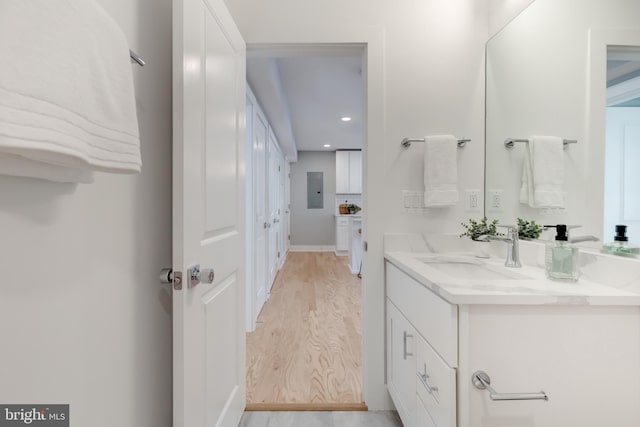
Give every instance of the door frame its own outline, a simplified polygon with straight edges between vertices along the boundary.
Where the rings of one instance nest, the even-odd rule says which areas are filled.
[[[333,27],[326,26],[306,27],[304,33],[276,34],[254,34],[245,36],[248,57],[266,57],[278,55],[302,55],[343,52],[349,48],[360,54],[362,59],[363,93],[363,112],[364,134],[362,147],[363,155],[363,183],[362,196],[364,213],[362,227],[363,244],[367,246],[367,250],[363,250],[362,263],[362,381],[362,399],[371,410],[390,410],[394,408],[386,387],[385,330],[378,326],[386,324],[384,273],[383,236],[385,229],[385,210],[388,206],[384,190],[375,192],[368,189],[386,189],[384,174],[368,172],[385,170],[385,156],[389,155],[385,149],[384,105],[385,101],[384,76],[384,29],[380,27]]]

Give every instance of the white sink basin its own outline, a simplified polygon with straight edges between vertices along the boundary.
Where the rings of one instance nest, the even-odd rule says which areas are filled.
[[[460,256],[451,256],[441,255],[439,256],[418,258],[418,260],[426,264],[430,267],[455,279],[474,280],[531,280],[531,277],[521,274],[517,269],[494,265],[490,265],[479,259],[474,257]]]

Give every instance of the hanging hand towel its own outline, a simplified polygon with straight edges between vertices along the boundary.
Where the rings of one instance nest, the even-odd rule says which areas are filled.
[[[0,174],[31,176],[59,181],[86,182],[91,181],[91,170],[120,173],[139,173],[141,166],[139,138],[132,74],[127,41],[119,27],[94,0],[69,0],[62,2],[46,0],[3,0],[0,4],[0,107],[0,155],[4,155],[4,163],[13,156],[20,156],[25,168],[0,168]]]
[[[440,207],[456,205],[458,201],[457,176],[457,141],[455,137],[450,135],[425,136],[424,167],[424,183],[425,187],[424,202],[424,207]]]
[[[523,164],[522,183],[520,193],[520,202],[535,208],[559,208],[564,207],[564,194],[563,190],[564,174],[563,141],[560,137],[546,136],[530,136]]]

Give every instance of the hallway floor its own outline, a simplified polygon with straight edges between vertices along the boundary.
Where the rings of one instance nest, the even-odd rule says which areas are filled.
[[[267,404],[307,404],[324,405],[361,404],[362,375],[361,370],[362,353],[361,334],[361,280],[350,273],[346,257],[337,257],[332,253],[308,252],[291,252],[277,277],[268,300],[261,311],[255,331],[247,334],[247,403],[249,407]]]
[[[392,411],[383,411],[369,412],[363,411],[357,412],[299,412],[245,412],[240,423],[239,427],[298,427],[302,426],[307,427],[402,427],[402,424],[396,412]]]

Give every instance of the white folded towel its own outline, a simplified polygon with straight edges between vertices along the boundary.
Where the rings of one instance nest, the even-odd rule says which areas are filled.
[[[1,0],[0,5],[0,122],[0,153],[5,164],[18,156],[23,159],[13,167],[0,167],[0,174],[30,176],[58,181],[91,182],[91,170],[120,173],[139,173],[141,166],[139,136],[133,83],[128,44],[120,28],[94,0],[67,0],[63,2],[46,0]]]
[[[452,135],[437,135],[425,137],[424,165],[424,183],[425,187],[424,202],[424,207],[442,207],[455,205],[458,201],[457,176],[457,139]]]
[[[563,141],[560,137],[546,136],[530,136],[523,164],[522,183],[520,194],[520,202],[536,208],[564,207],[564,193],[563,189],[564,175]]]

